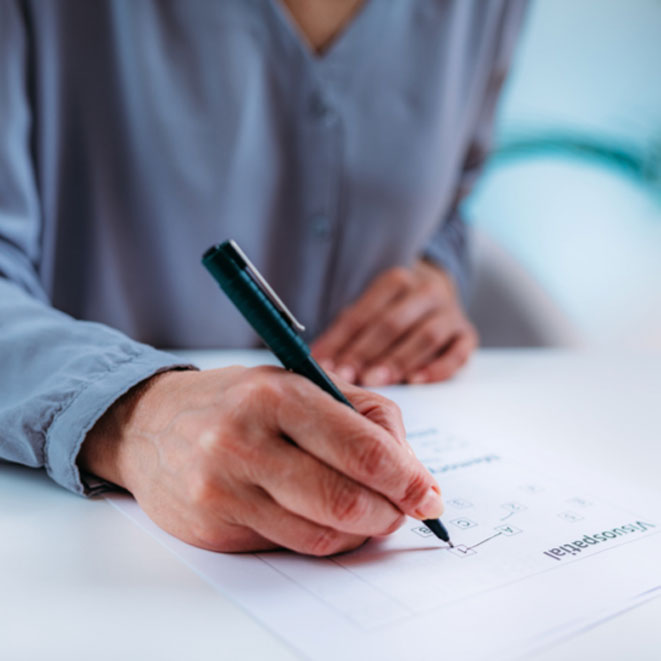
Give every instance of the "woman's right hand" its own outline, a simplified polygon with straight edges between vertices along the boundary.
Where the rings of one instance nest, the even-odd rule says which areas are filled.
[[[307,554],[326,555],[355,548],[370,536],[391,533],[403,523],[405,513],[421,520],[440,516],[443,509],[439,486],[408,447],[398,406],[381,396],[342,382],[337,383],[356,410],[338,402],[305,378],[276,367],[243,368],[235,367],[205,371],[172,371],[156,375],[131,390],[104,414],[87,436],[78,458],[79,467],[130,490],[145,512],[162,528],[190,544],[217,551],[252,551],[283,547]]]

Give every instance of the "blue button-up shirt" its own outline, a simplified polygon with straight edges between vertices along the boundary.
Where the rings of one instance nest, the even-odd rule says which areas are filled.
[[[310,52],[283,6],[276,0],[113,0],[1,1],[0,13],[0,457],[47,469],[55,480],[74,491],[85,491],[74,461],[87,431],[118,396],[146,377],[177,364],[175,357],[150,347],[253,347],[258,340],[200,266],[200,255],[212,243],[235,238],[314,337],[383,270],[426,256],[444,266],[466,293],[466,240],[456,205],[483,154],[496,96],[523,11],[522,0],[369,0],[323,56]]]

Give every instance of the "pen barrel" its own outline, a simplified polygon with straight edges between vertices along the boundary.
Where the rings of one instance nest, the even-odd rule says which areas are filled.
[[[290,369],[314,382],[316,385],[342,403],[354,408],[350,401],[344,395],[316,362],[312,356],[308,355],[308,359],[296,367],[292,366]]]
[[[268,297],[246,272],[244,268],[225,253],[222,245],[205,253],[202,262],[222,289],[257,333],[285,367],[307,378],[339,401],[350,406],[350,403],[311,356],[309,347],[283,317]]]
[[[309,354],[309,348],[282,317],[271,301],[255,283],[240,265],[226,258],[219,252],[204,255],[203,263],[228,297],[259,336],[284,365],[288,365]]]

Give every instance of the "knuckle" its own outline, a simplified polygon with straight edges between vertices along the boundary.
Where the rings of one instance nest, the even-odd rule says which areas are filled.
[[[361,493],[359,489],[340,484],[333,488],[329,499],[331,516],[337,521],[349,524],[355,524],[364,519],[368,512],[369,508],[369,504],[365,495]]]
[[[396,286],[405,287],[409,286],[412,281],[412,276],[408,269],[402,266],[398,266],[393,268],[388,272],[388,276],[390,283]]]
[[[403,420],[401,409],[399,405],[393,401],[384,397],[379,400],[379,406],[384,412],[387,418],[398,420]]]
[[[339,531],[331,528],[323,528],[313,535],[306,547],[305,552],[314,556],[326,556],[337,552],[342,548],[343,536]]]
[[[189,501],[196,509],[209,507],[216,497],[217,489],[213,479],[208,475],[196,471],[189,479],[187,487],[187,493]]]
[[[383,443],[376,439],[372,439],[363,442],[361,447],[357,454],[357,470],[360,475],[370,478],[382,475],[391,468],[388,455],[384,448]]]
[[[382,334],[391,337],[399,335],[403,331],[404,321],[402,317],[391,314],[386,314],[381,320],[380,325]]]
[[[437,322],[432,324],[427,324],[421,331],[422,340],[424,341],[427,346],[432,345],[436,346],[442,344],[443,331],[440,323]]]
[[[390,399],[382,397],[380,401],[380,405],[384,408],[386,412],[394,417],[401,418],[402,416],[402,412],[400,407],[397,403]]]
[[[421,298],[426,300],[431,299],[441,300],[442,293],[442,289],[438,282],[436,280],[432,281],[426,281],[420,284],[417,289],[418,293]]]
[[[428,477],[422,472],[418,471],[411,476],[407,482],[401,502],[401,503],[404,508],[413,509],[415,505],[419,503],[423,498],[425,496],[430,485]]]
[[[284,397],[284,389],[279,397],[279,401],[283,406],[292,406],[296,401],[301,402],[308,402],[317,395],[319,394],[319,387],[309,379],[299,374],[293,372],[286,375],[288,383],[286,385],[288,397]],[[292,401],[292,396],[298,399]]]
[[[250,411],[254,406],[265,407],[271,407],[275,406],[282,396],[284,384],[282,378],[282,372],[279,368],[271,369],[255,368],[254,370],[250,370],[246,377],[241,383],[234,386],[232,394],[236,405],[248,405]]]
[[[282,386],[274,374],[261,373],[256,377],[254,385],[254,396],[260,401],[267,403],[272,403],[278,400],[282,393]]]

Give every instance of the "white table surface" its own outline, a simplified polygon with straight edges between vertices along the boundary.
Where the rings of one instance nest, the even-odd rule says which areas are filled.
[[[297,659],[292,649],[214,589],[102,499],[86,500],[68,493],[37,471],[0,462],[0,659],[135,659]],[[495,434],[513,444],[522,455],[557,463],[558,456],[570,457],[570,477],[600,480],[611,498],[624,500],[639,509],[661,501],[661,355],[618,355],[525,350],[527,351],[480,351],[460,377],[439,387],[419,387],[421,397],[434,397],[450,428],[469,434],[488,421]],[[597,658],[601,661],[661,659],[661,599],[655,599],[534,656],[540,661]],[[263,362],[264,352],[209,352],[192,356],[203,365]]]

